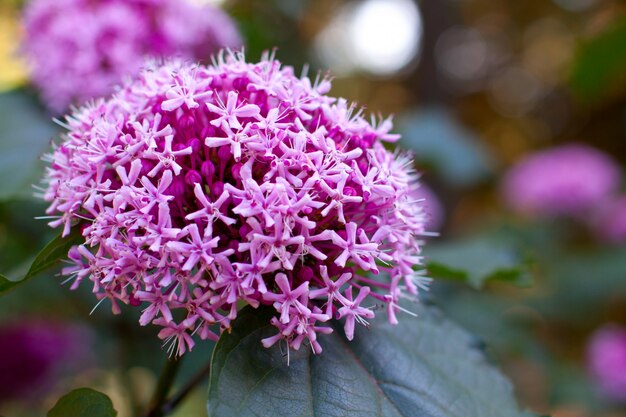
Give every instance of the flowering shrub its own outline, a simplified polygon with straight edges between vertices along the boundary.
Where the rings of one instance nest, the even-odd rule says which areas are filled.
[[[123,78],[138,72],[146,55],[157,57],[176,55],[187,59],[204,59],[222,47],[236,47],[242,43],[235,25],[226,14],[219,9],[209,6],[196,6],[185,0],[34,0],[28,3],[24,15],[25,39],[23,50],[31,64],[33,81],[41,90],[44,101],[53,111],[62,112],[71,103],[79,104],[92,98],[108,95]]]
[[[75,289],[84,279],[91,280],[97,298],[111,300],[115,314],[121,312],[117,302],[144,307],[140,323],[162,326],[159,337],[171,342],[170,349],[180,355],[194,346],[192,334],[204,339],[217,339],[216,325],[227,330],[243,304],[274,306],[277,315],[271,321],[278,333],[262,342],[267,347],[283,339],[296,350],[307,340],[317,354],[321,351],[316,335],[333,331],[322,324],[334,317],[345,319],[345,335],[352,340],[355,325],[374,317],[374,303],[386,304],[389,321],[395,324],[399,298],[405,294],[415,295],[429,283],[420,270],[420,240],[426,219],[421,204],[412,197],[419,185],[408,156],[387,151],[382,143],[397,141],[389,119],[370,124],[346,100],[329,97],[330,82],[322,77],[312,82],[267,55],[258,63],[246,63],[241,56],[231,54],[208,67],[175,62],[150,66],[109,100],[88,104],[67,118],[68,134],[49,158],[45,199],[51,203],[47,213],[60,216],[50,224],[63,227],[63,235],[80,226],[85,243],[68,252],[72,265],[62,270]]]
[[[522,213],[540,215],[576,215],[593,208],[603,201],[618,187],[620,179],[620,170],[616,163],[607,155],[589,146],[578,144],[569,144],[533,154],[524,159],[510,170],[504,179],[502,192],[509,206]]]
[[[609,398],[615,401],[626,402],[626,330],[622,327],[609,325],[601,328],[594,333],[588,347],[588,363],[590,371],[596,381],[601,392]]]

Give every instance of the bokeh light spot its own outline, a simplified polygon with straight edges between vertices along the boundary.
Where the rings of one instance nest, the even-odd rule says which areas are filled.
[[[350,3],[344,6],[318,35],[315,44],[316,51],[325,66],[329,67],[335,74],[344,74],[359,70],[379,75],[390,75],[398,72],[414,61],[419,53],[423,30],[421,17],[417,5],[410,0],[367,0],[357,3]]]
[[[422,22],[418,9],[411,0],[368,0],[358,5],[349,26],[349,38],[353,48],[353,58],[357,66],[374,73],[385,74],[396,72],[410,63],[418,51],[420,40],[422,36]]]

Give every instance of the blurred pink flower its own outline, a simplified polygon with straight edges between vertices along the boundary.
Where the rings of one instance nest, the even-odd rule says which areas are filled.
[[[53,383],[59,372],[65,372],[69,368],[81,367],[88,363],[90,358],[89,334],[83,329],[52,321],[24,319],[13,323],[0,324],[0,402],[27,397],[36,398]]]
[[[108,95],[125,77],[137,74],[143,64],[145,57],[167,57],[174,56],[195,61],[205,59],[223,47],[237,47],[241,45],[240,36],[232,20],[220,9],[209,6],[197,6],[186,0],[33,0],[28,3],[24,12],[25,39],[23,51],[32,66],[32,77],[48,107],[55,112],[62,112],[71,104],[80,104],[90,99]]]
[[[595,332],[592,336],[587,349],[587,357],[589,370],[600,391],[608,398],[614,401],[621,402],[626,402],[626,328],[615,325],[606,325]]]
[[[607,201],[599,207],[595,214],[595,218],[592,225],[598,238],[605,242],[617,244],[626,243],[626,196],[620,195]]]
[[[619,168],[612,158],[600,151],[582,144],[569,144],[534,153],[523,159],[506,174],[502,186],[503,197],[510,207],[516,211],[529,215],[579,215],[603,202],[619,185],[621,172]]]
[[[346,317],[345,331],[348,339],[353,337],[355,322],[366,326],[376,304],[386,305],[390,323],[396,323],[400,297],[426,289],[430,280],[421,274],[421,238],[425,233],[426,216],[421,203],[414,198],[419,184],[409,156],[388,151],[382,142],[396,140],[390,119],[368,122],[352,104],[326,95],[332,85],[326,78],[295,77],[293,67],[284,67],[269,54],[257,63],[247,63],[241,54],[220,55],[213,66],[190,65],[176,61],[148,68],[111,98],[82,107],[67,119],[69,131],[50,157],[45,198],[51,204],[48,213],[59,217],[50,224],[68,234],[78,221],[86,242],[68,252],[72,266],[63,269],[77,287],[83,279],[92,281],[97,298],[110,300],[116,313],[120,312],[119,302],[145,308],[139,323],[161,325],[160,337],[170,343],[170,352],[181,355],[195,346],[194,337],[216,339],[219,332],[229,328],[242,305],[270,305],[277,311],[272,323],[280,333],[263,341],[266,347],[283,338],[295,350],[306,341],[316,353],[322,351],[316,335],[332,332],[332,327],[320,325],[333,318]]]

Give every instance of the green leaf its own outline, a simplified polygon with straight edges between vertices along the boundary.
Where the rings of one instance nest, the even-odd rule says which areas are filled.
[[[209,387],[208,412],[211,417],[283,416],[402,417],[518,417],[530,415],[519,411],[513,397],[511,383],[488,362],[472,336],[445,318],[434,309],[413,305],[420,317],[402,316],[398,326],[390,326],[382,316],[374,320],[369,329],[358,328],[352,342],[346,341],[338,328],[332,335],[321,335],[319,340],[325,351],[315,356],[306,345],[298,351],[291,351],[288,358],[278,345],[268,349],[262,347],[261,340],[276,333],[276,329],[267,324],[273,312],[266,309],[255,310],[248,307],[242,311],[231,332],[223,334],[214,350]]]
[[[424,252],[427,259],[427,269],[430,276],[434,278],[456,280],[465,282],[475,288],[482,288],[487,282],[496,281],[509,282],[519,286],[528,286],[531,282],[526,263],[515,248],[497,240],[482,237],[453,242],[430,245]]]
[[[113,408],[113,404],[109,397],[104,394],[89,388],[81,388],[72,391],[59,399],[55,406],[47,414],[48,417],[113,417],[117,416],[117,411]]]
[[[485,180],[493,171],[494,159],[489,151],[473,133],[463,126],[447,111],[441,108],[433,108],[407,115],[399,119],[398,129],[402,134],[402,145],[415,152],[415,160],[421,164],[430,166],[441,179],[448,184],[455,186],[470,186]]]
[[[575,92],[584,99],[596,98],[606,92],[609,87],[613,88],[617,85],[623,89],[626,82],[624,75],[626,68],[626,51],[624,47],[626,43],[626,19],[621,19],[614,23],[603,32],[582,46],[574,63],[570,82]]]
[[[25,276],[18,280],[12,280],[0,274],[0,295],[4,295],[18,286],[23,284],[37,275],[59,264],[61,260],[67,257],[68,252],[71,247],[77,244],[81,241],[82,237],[77,227],[75,227],[70,235],[64,238],[59,235],[44,247],[39,253],[34,260]]]
[[[548,259],[543,260],[543,275],[545,279],[544,290],[540,292],[530,300],[531,306],[538,309],[545,316],[553,320],[565,320],[571,323],[591,323],[606,319],[614,303],[626,298],[626,288],[624,284],[626,275],[626,246],[620,247],[608,247],[591,250],[579,249],[559,253]]]
[[[43,165],[40,159],[42,155],[48,151],[51,139],[55,136],[57,131],[50,117],[41,110],[34,99],[22,92],[17,91],[8,93],[0,94],[0,178],[4,179],[0,184],[0,200],[6,200],[21,197],[32,197],[33,192],[32,185],[39,183],[43,170]]]

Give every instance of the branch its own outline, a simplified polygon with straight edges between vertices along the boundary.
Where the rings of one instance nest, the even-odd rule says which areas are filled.
[[[167,358],[166,361],[165,366],[160,376],[152,399],[150,403],[150,407],[146,417],[162,417],[166,415],[164,408],[166,398],[172,386],[181,362],[181,358],[177,358],[171,359]]]
[[[163,415],[166,415],[173,411],[186,397],[194,388],[202,382],[209,373],[211,368],[211,362],[209,362],[195,375],[188,381],[186,385],[182,388],[169,400],[163,404],[162,409]]]

